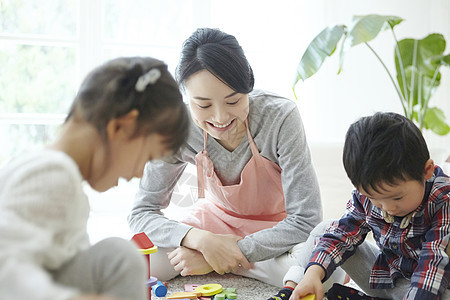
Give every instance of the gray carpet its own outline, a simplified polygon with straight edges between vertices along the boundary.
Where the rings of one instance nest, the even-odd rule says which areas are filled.
[[[197,276],[185,276],[187,277],[178,276],[168,282],[167,287],[168,289],[167,296],[174,292],[184,292],[184,284],[201,284],[199,285],[214,283],[222,285],[223,288],[237,288],[237,299],[242,300],[265,300],[278,292],[279,288],[271,285],[269,285],[257,280],[231,274],[220,275],[216,273],[211,273],[207,275]],[[152,294],[152,299],[167,299],[164,297],[160,298]]]

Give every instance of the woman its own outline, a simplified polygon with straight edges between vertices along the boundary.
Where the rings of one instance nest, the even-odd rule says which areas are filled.
[[[231,272],[260,280],[281,287],[283,276],[298,257],[305,253],[307,262],[313,244],[305,244],[310,232],[323,218],[318,184],[311,160],[300,115],[296,104],[289,100],[266,92],[253,90],[254,79],[252,70],[236,38],[217,29],[202,28],[197,30],[185,41],[177,71],[176,78],[189,103],[193,124],[186,146],[173,159],[147,163],[129,220],[130,227],[135,232],[146,232],[155,244],[164,249],[152,256],[152,274],[165,281],[177,275],[198,275],[215,271],[220,274]],[[196,164],[199,188],[198,197],[202,198],[183,220],[170,220],[160,211],[168,206],[176,183],[188,163]]]

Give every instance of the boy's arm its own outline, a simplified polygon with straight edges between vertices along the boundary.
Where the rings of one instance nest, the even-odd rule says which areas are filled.
[[[445,194],[442,206],[434,215],[432,222],[433,226],[425,235],[426,240],[422,245],[422,250],[421,250],[417,267],[411,277],[411,285],[409,290],[404,299],[437,299],[446,291],[450,281],[450,270],[449,257],[447,253],[450,236],[450,226],[449,222],[450,218],[449,194]]]
[[[354,253],[358,245],[362,243],[370,229],[369,225],[366,222],[366,212],[364,203],[361,202],[361,195],[355,190],[352,195],[352,199],[347,204],[346,212],[342,218],[333,222],[316,245],[307,268],[313,265],[321,265],[325,271],[325,276],[322,281],[326,281],[335,269],[343,263]]]

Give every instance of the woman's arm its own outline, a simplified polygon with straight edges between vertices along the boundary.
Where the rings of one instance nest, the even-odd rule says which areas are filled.
[[[259,135],[264,138],[254,140],[258,147],[267,158],[278,163],[282,170],[281,178],[285,200],[285,205],[287,217],[272,228],[260,231],[250,235],[239,241],[239,246],[249,261],[260,261],[278,256],[292,248],[296,244],[306,241],[311,231],[322,219],[322,209],[318,181],[312,163],[299,111],[295,103],[286,101],[290,105],[285,105],[271,113],[276,115],[264,115],[266,109],[261,109],[261,118],[265,119],[272,118],[277,126],[271,125],[269,121],[264,123]]]
[[[176,221],[166,218],[161,211],[169,206],[174,188],[188,163],[174,159],[174,162],[168,162],[163,160],[148,162],[145,167],[143,176],[140,181],[139,189],[136,195],[130,215],[128,217],[129,226],[133,232],[145,232],[151,239],[154,243],[163,248],[177,247],[181,245],[182,240],[191,227]]]

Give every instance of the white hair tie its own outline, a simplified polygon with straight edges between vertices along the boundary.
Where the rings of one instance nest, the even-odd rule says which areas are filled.
[[[149,84],[155,84],[157,80],[161,77],[161,71],[157,68],[152,68],[150,71],[140,76],[137,81],[135,85],[135,90],[139,92],[143,92]]]

